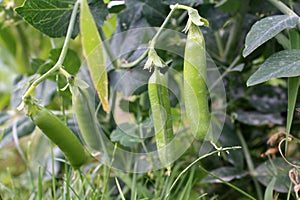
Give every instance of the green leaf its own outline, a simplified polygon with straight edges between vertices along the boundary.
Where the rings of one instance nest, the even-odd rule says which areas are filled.
[[[108,97],[108,84],[105,59],[104,55],[104,51],[101,39],[97,29],[97,27],[90,10],[88,5],[87,0],[82,0],[81,5],[80,25],[81,35],[81,40],[83,47],[84,56],[85,56],[94,85],[97,91],[99,97],[102,103],[102,108],[103,106],[104,111],[108,112],[109,108]]]
[[[15,120],[9,125],[5,131],[4,137],[1,141],[0,144],[0,148],[13,141],[13,136],[14,126],[16,126],[16,131],[19,138],[27,135],[33,132],[35,125],[29,117],[22,117]],[[0,134],[3,130],[0,129]]]
[[[257,48],[267,41],[275,36],[284,29],[291,28],[295,27],[298,21],[298,17],[286,15],[280,15],[276,16],[273,16],[267,17],[257,22],[253,25],[251,29],[248,33],[246,37],[245,48],[243,51],[243,56],[245,57],[247,56]]]
[[[56,0],[26,0],[21,7],[16,8],[16,12],[20,15],[30,24],[37,29],[51,37],[61,37],[66,35],[67,30],[69,23],[70,16],[75,2],[75,0],[64,1]],[[76,26],[72,34],[73,39],[77,35],[79,31],[78,26]]]
[[[118,142],[124,146],[128,147],[132,147],[133,146],[140,143],[142,141],[137,135],[138,126],[134,124],[124,123],[122,124],[120,124],[112,133],[110,137],[113,142]]]
[[[143,15],[139,18],[144,17],[151,26],[160,26],[163,22],[169,11],[169,10],[168,6],[164,4],[159,0],[126,0],[125,2],[127,9],[130,9],[132,13],[135,13],[136,11],[141,9]]]
[[[217,169],[211,171],[211,173],[217,176],[225,181],[227,181],[229,182],[235,179],[240,179],[246,176],[248,173],[244,171],[238,171],[236,168],[232,167],[221,167]],[[208,175],[202,179],[201,183],[221,183],[221,181],[220,180],[209,175]]]
[[[64,60],[63,65],[66,71],[73,75],[77,74],[78,71],[80,67],[81,63],[80,59],[75,51],[68,49],[66,56]],[[61,48],[57,48],[51,50],[49,58],[53,61],[53,65],[57,61],[60,55],[62,49]]]
[[[132,101],[127,100],[125,99],[121,99],[119,105],[120,108],[125,112],[131,113],[135,113],[138,112],[139,106],[139,102],[138,100]]]
[[[237,118],[236,120],[245,124],[257,126],[261,125],[278,124],[283,124],[284,121],[280,113],[270,113],[264,114],[259,112],[251,111],[246,111],[238,110],[237,112],[236,110]]]
[[[147,85],[148,80],[151,74],[147,71],[139,67],[138,67],[129,71],[127,70],[116,70],[112,71],[109,75],[110,83],[114,88],[116,90],[123,93],[127,97],[132,95],[135,94],[139,94],[144,91],[146,91]]]
[[[62,37],[66,35],[67,30],[69,23],[70,18],[74,5],[76,1],[74,0],[63,1],[59,0],[26,0],[22,6],[16,8],[16,12],[24,18],[27,22],[40,31],[51,37]],[[97,19],[97,25],[98,27],[102,25],[108,13],[106,6],[103,1],[97,0],[89,0],[91,10],[95,19]],[[72,38],[74,38],[78,35],[79,31],[79,25],[80,24],[76,23],[72,34]]]
[[[250,86],[258,84],[269,80],[275,78],[288,77],[292,77],[299,76],[300,74],[300,59],[299,61],[300,54],[300,50],[285,50],[274,54],[267,59],[253,75],[249,78],[247,82],[247,86]]]
[[[283,89],[283,88],[275,86],[263,84],[264,85],[259,85],[254,87],[249,93],[248,97],[247,98],[249,103],[258,111],[265,113],[279,113],[285,111],[286,111],[287,103],[287,95],[286,88]]]
[[[219,141],[221,146],[241,146],[241,143],[239,139],[231,121],[228,116],[227,118],[224,125],[222,129],[222,132],[220,136]],[[243,150],[234,150],[236,151],[231,151],[228,155],[224,156],[226,161],[227,161],[232,164],[237,171],[240,172],[244,169],[244,155],[242,151]]]
[[[285,193],[287,193],[289,189],[290,183],[289,174],[289,170],[292,168],[281,158],[274,158],[276,159],[271,159],[259,165],[255,170],[255,176],[258,180],[261,183],[265,186],[268,186],[270,182],[271,182],[273,178],[276,178],[276,181],[274,185],[274,190],[278,192]],[[291,162],[296,163],[293,160]]]

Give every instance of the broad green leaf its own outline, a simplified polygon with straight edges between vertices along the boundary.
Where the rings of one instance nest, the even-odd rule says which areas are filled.
[[[107,38],[110,38],[115,31],[116,30],[117,22],[117,15],[113,15],[113,16],[109,18],[109,19],[105,21],[103,26],[102,29],[105,34]]]
[[[123,93],[125,96],[129,96],[135,94],[139,94],[145,91],[146,91],[147,85],[147,81],[149,78],[151,74],[147,71],[139,67],[138,67],[129,71],[127,70],[116,70],[112,71],[109,75],[110,83],[114,88],[116,90]]]
[[[61,37],[65,35],[68,27],[71,14],[75,0],[64,1],[56,0],[26,0],[21,7],[16,8],[16,12],[23,17],[26,21],[37,29],[51,37]],[[72,36],[73,38],[78,34],[79,30],[77,25],[74,29]]]
[[[7,126],[4,136],[0,143],[0,148],[13,141],[13,127],[16,126],[16,131],[19,138],[20,138],[27,135],[32,133],[35,127],[35,125],[29,117],[22,117],[17,119]],[[4,130],[0,129],[0,133],[2,133],[2,131]]]
[[[248,174],[246,171],[238,171],[236,168],[232,167],[221,167],[217,169],[211,171],[211,173],[221,178],[225,181],[227,181],[229,182],[235,179],[240,179],[244,177]],[[202,179],[201,183],[221,183],[221,181],[220,180],[213,177],[209,175],[208,175]]]
[[[222,129],[222,133],[220,136],[219,141],[221,146],[241,146],[241,143],[239,139],[231,121],[228,116],[227,118],[224,125]],[[236,170],[236,171],[241,172],[244,168],[244,163],[245,165],[244,159],[244,155],[242,150],[234,150],[236,151],[231,151],[230,154],[226,155],[224,159],[233,165]]]
[[[276,181],[274,185],[274,189],[275,191],[284,193],[288,192],[290,184],[289,173],[289,171],[292,167],[288,164],[281,158],[274,158],[276,159],[269,160],[265,162],[260,164],[255,170],[255,176],[258,180],[261,183],[265,186],[268,186],[270,182],[271,182],[273,178],[276,178]],[[295,163],[299,165],[299,163],[293,162],[296,160],[290,160],[290,162]]]
[[[66,1],[58,0],[26,0],[21,7],[16,8],[16,12],[24,18],[27,22],[40,31],[51,37],[61,37],[66,35],[67,30],[69,23],[70,17],[76,0],[70,0]],[[103,23],[108,13],[107,7],[102,0],[89,0],[89,5],[95,19],[97,19],[97,26],[101,26]],[[76,23],[72,34],[72,38],[74,38],[78,35],[79,31],[79,23]]]
[[[97,29],[97,27],[89,8],[87,0],[82,0],[81,3],[80,25],[81,35],[81,43],[82,41],[84,55],[86,59],[93,83],[97,91],[99,97],[102,103],[102,107],[107,113],[109,109],[108,96],[108,84],[104,52],[101,39]]]
[[[262,113],[254,111],[250,111],[236,110],[237,118],[236,120],[245,124],[257,126],[261,125],[278,124],[283,124],[284,121],[280,113]]]
[[[280,15],[276,16],[273,16],[267,17],[255,23],[252,27],[248,33],[246,37],[245,48],[243,51],[243,56],[245,57],[247,56],[257,48],[270,39],[274,37],[283,30],[288,28],[292,28],[295,27],[298,21],[298,17],[286,15]]]
[[[169,6],[166,5],[159,0],[126,0],[125,3],[128,11],[129,11],[138,19],[145,18],[150,25],[153,26],[160,26],[163,22],[169,11]],[[142,10],[142,16],[138,15],[140,10]]]
[[[288,77],[292,77],[299,76],[300,74],[300,50],[284,50],[274,54],[267,59],[253,75],[249,78],[247,82],[247,86],[250,86],[258,84],[269,80],[275,78]]]
[[[66,71],[68,71],[70,74],[75,75],[78,71],[80,67],[81,63],[80,59],[75,51],[68,49],[66,56],[64,60],[63,65]],[[56,48],[51,50],[49,58],[55,63],[58,59],[60,55],[62,49],[60,48]]]
[[[120,124],[112,133],[110,137],[112,141],[117,142],[127,147],[131,147],[142,142],[142,139],[139,138],[137,134],[138,128],[138,126],[134,124],[124,123],[122,124]]]
[[[286,111],[287,103],[287,95],[286,88],[279,87],[270,85],[262,84],[264,85],[258,85],[253,88],[248,94],[249,94],[247,98],[249,103],[258,111],[262,112],[263,113],[279,113],[285,111]]]
[[[40,59],[38,58],[32,59],[30,63],[31,65],[31,67],[35,73],[42,74],[46,73],[49,70],[53,67],[59,58],[62,48],[56,48],[51,50],[49,56],[47,60]],[[80,67],[81,63],[80,59],[75,51],[68,49],[66,56],[63,63],[64,69],[68,72],[73,75],[77,74],[78,71]]]

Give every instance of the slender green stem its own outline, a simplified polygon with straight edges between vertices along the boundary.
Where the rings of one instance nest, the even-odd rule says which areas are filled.
[[[167,24],[170,20],[175,11],[179,9],[187,10],[194,9],[188,6],[176,4],[176,5],[171,6],[171,10],[165,19],[163,23],[160,27],[159,29],[150,42],[149,49],[148,47],[145,51],[139,58],[132,62],[123,64],[122,63],[121,68],[131,68],[135,66],[145,59],[147,56],[150,48],[154,49],[157,42],[158,38]]]
[[[263,200],[263,196],[260,185],[259,184],[255,177],[255,168],[249,151],[248,147],[244,138],[240,130],[241,129],[237,129],[237,134],[241,143],[245,158],[250,174],[254,183],[254,185],[256,189],[258,197],[259,200]]]
[[[52,175],[51,173],[52,179],[52,189],[53,199],[55,200],[57,199],[56,192],[56,182],[55,171],[54,164],[55,166],[54,153],[53,149],[53,145],[52,143],[50,144],[51,148],[51,169]]]
[[[120,66],[123,68],[131,68],[135,66],[141,62],[146,58],[148,54],[150,49],[154,49],[160,35],[167,24],[170,20],[175,11],[179,9],[188,10],[194,9],[188,6],[176,4],[176,5],[171,6],[171,10],[165,19],[163,23],[160,27],[159,29],[150,42],[150,44],[148,48],[145,51],[139,58],[132,62],[123,64]]]
[[[185,5],[176,4],[170,7],[173,9],[182,9],[187,11],[192,9],[194,9],[190,7]]]
[[[110,46],[107,42],[102,42],[103,46],[107,55],[110,60],[110,61],[115,69],[119,68],[119,63],[117,59],[116,60],[113,52]],[[99,30],[99,32],[101,40],[102,41],[106,41],[106,37],[104,32],[103,31],[101,27]]]
[[[67,79],[73,76],[74,75],[72,75],[65,70],[64,68],[60,67],[59,69],[59,73],[66,77]]]
[[[64,188],[64,198],[66,199],[70,199],[70,193],[69,189],[70,177],[69,173],[68,166],[69,165],[65,164],[65,172],[64,177],[65,175]]]
[[[115,144],[113,153],[110,165],[104,168],[107,170],[108,170],[108,171],[105,177],[104,182],[104,186],[102,194],[101,200],[105,200],[103,199],[107,196],[104,195],[108,195],[106,193],[107,187],[109,184],[109,179],[111,172],[111,171],[113,164],[115,157],[114,159],[116,148],[117,150],[117,144]],[[107,153],[106,155],[108,155]]]
[[[178,4],[176,4],[171,10],[168,15],[165,19],[163,23],[160,27],[156,34],[154,36],[150,43],[150,45],[140,57],[134,61],[130,63],[127,63],[120,66],[123,68],[130,68],[135,66],[145,59],[147,56],[150,48],[154,49],[155,45],[157,42],[159,36],[162,32],[165,27],[171,18],[173,14],[177,8]]]
[[[123,68],[131,68],[137,65],[143,61],[147,56],[149,51],[148,47],[141,56],[134,61],[129,63],[125,63],[120,66]]]
[[[54,66],[48,71],[33,82],[32,84],[23,96],[23,100],[29,97],[34,91],[37,86],[38,85],[48,77],[61,68],[67,53],[71,37],[75,23],[76,19],[77,12],[79,5],[80,0],[77,0],[74,6],[71,16],[70,21],[67,32],[64,44],[58,60]]]
[[[254,200],[257,198],[255,198],[249,194],[239,188],[225,180],[219,177],[214,174],[213,174],[205,169],[201,166],[199,166],[201,170],[213,177],[219,180],[224,184],[225,184],[239,192],[250,199]]]
[[[171,10],[168,15],[165,19],[163,23],[160,27],[159,29],[153,38],[150,43],[150,48],[154,48],[157,42],[158,38],[167,24],[171,18],[175,11],[176,10],[179,8],[179,5],[177,4],[171,8]],[[189,6],[188,8],[190,8]]]
[[[299,17],[296,13],[283,3],[281,1],[277,0],[268,0],[270,3],[283,13],[289,15]]]
[[[28,59],[30,50],[29,52],[29,49],[30,45],[28,44],[28,40],[24,33],[24,29],[21,24],[17,26],[16,25],[16,29],[18,36],[19,40],[18,40],[20,44],[21,44],[19,48],[17,46],[17,59],[20,59],[23,63],[24,63],[22,67],[20,67],[20,72],[23,73],[28,73],[32,72],[32,70],[29,66],[29,61]],[[22,55],[19,55],[20,54]]]
[[[239,149],[242,147],[236,146],[232,147],[227,147],[220,149],[218,149],[209,153],[206,154],[200,157],[195,160],[190,164],[182,171],[181,172],[177,177],[171,186],[166,196],[166,199],[168,199],[171,191],[179,180],[181,176],[185,173],[194,165],[201,160],[214,154],[221,153],[219,152],[226,151]]]
[[[111,120],[113,116],[115,108],[116,102],[117,93],[116,90],[114,90],[111,86],[110,91],[110,97],[109,102],[110,108],[106,116],[106,120],[104,120],[108,123],[111,123]]]
[[[42,178],[42,168],[40,165],[38,168],[38,200],[42,200],[43,198],[43,190],[42,183],[43,185]]]
[[[289,5],[292,10],[293,10],[293,0],[289,0]]]
[[[224,55],[224,46],[221,39],[219,32],[215,32],[214,34],[216,41],[219,54],[219,55],[222,59],[224,57],[223,53]],[[224,62],[223,59],[222,62]]]
[[[271,4],[283,13],[288,15],[298,17],[298,26],[297,24],[299,31],[300,29],[300,17],[291,9],[283,3],[281,1],[277,0],[268,0]],[[293,5],[291,4],[290,4],[291,6]]]
[[[234,54],[230,53],[235,49],[240,38],[239,36],[243,27],[243,25],[244,19],[248,9],[249,0],[245,0],[242,4],[240,10],[236,16],[236,19],[231,30],[227,43],[226,42],[225,52],[224,52],[222,60],[225,60],[230,61],[230,56]]]
[[[232,68],[236,66],[236,65],[239,61],[240,59],[240,55],[238,55],[235,59],[225,71],[212,85],[209,89],[210,90],[211,90],[224,78],[227,74],[231,72]]]

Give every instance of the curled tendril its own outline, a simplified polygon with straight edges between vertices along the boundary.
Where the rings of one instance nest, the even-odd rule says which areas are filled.
[[[289,163],[289,165],[294,167],[295,168],[299,169],[300,167],[299,165],[294,164],[287,160],[287,159],[283,153],[281,149],[282,143],[286,141],[287,139],[285,138],[284,138],[279,142],[278,147],[279,151],[281,156],[288,165]],[[288,139],[289,142],[292,141],[293,138],[292,137],[288,137]]]

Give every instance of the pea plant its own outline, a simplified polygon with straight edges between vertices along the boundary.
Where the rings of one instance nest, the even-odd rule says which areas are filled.
[[[299,20],[300,3],[296,1],[219,0],[128,0],[124,1],[102,0],[70,0],[66,1],[52,0],[2,0],[0,4],[0,153],[0,199],[216,199],[298,199],[299,185],[298,124],[299,114],[298,103],[300,43]]]

